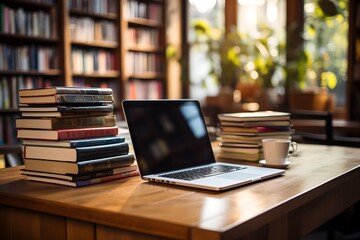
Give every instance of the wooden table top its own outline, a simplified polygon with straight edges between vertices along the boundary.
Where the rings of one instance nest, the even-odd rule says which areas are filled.
[[[291,158],[292,164],[286,171],[286,175],[219,193],[209,191],[144,182],[139,176],[81,188],[74,188],[43,183],[25,181],[20,174],[19,167],[0,170],[0,204],[16,206],[92,222],[168,237],[175,237],[181,239],[197,238],[202,239],[209,239],[219,237],[232,238],[238,234],[245,234],[258,224],[270,221],[285,211],[291,211],[305,202],[313,199],[340,184],[350,177],[360,174],[360,148],[350,148],[334,146],[300,144],[298,155]]]

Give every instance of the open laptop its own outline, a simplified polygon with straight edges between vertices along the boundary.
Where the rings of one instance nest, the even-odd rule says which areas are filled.
[[[224,190],[258,181],[283,174],[285,170],[260,167],[216,162],[200,105],[197,100],[187,100],[124,100],[122,103],[141,177],[145,180],[218,191]]]

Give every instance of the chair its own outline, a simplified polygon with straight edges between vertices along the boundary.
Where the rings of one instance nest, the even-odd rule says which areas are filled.
[[[333,116],[331,112],[314,111],[306,110],[293,110],[295,111],[290,111],[295,131],[294,137],[295,141],[297,140],[301,142],[310,143],[314,143],[330,145],[334,145],[356,147],[360,147],[360,137],[355,137],[341,136],[334,133]],[[308,122],[306,124],[302,124],[296,125],[294,120],[305,120]]]

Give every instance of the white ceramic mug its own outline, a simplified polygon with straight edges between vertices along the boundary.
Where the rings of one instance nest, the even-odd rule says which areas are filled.
[[[296,142],[293,142],[289,139],[262,139],[264,158],[267,164],[280,165],[284,165],[290,156],[294,154],[297,150],[298,147]]]

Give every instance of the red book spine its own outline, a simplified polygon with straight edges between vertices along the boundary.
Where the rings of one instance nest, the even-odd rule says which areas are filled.
[[[70,129],[58,130],[58,140],[78,139],[87,138],[99,137],[110,136],[116,136],[118,133],[118,127],[114,126],[116,127],[100,128],[90,128],[74,129]]]

